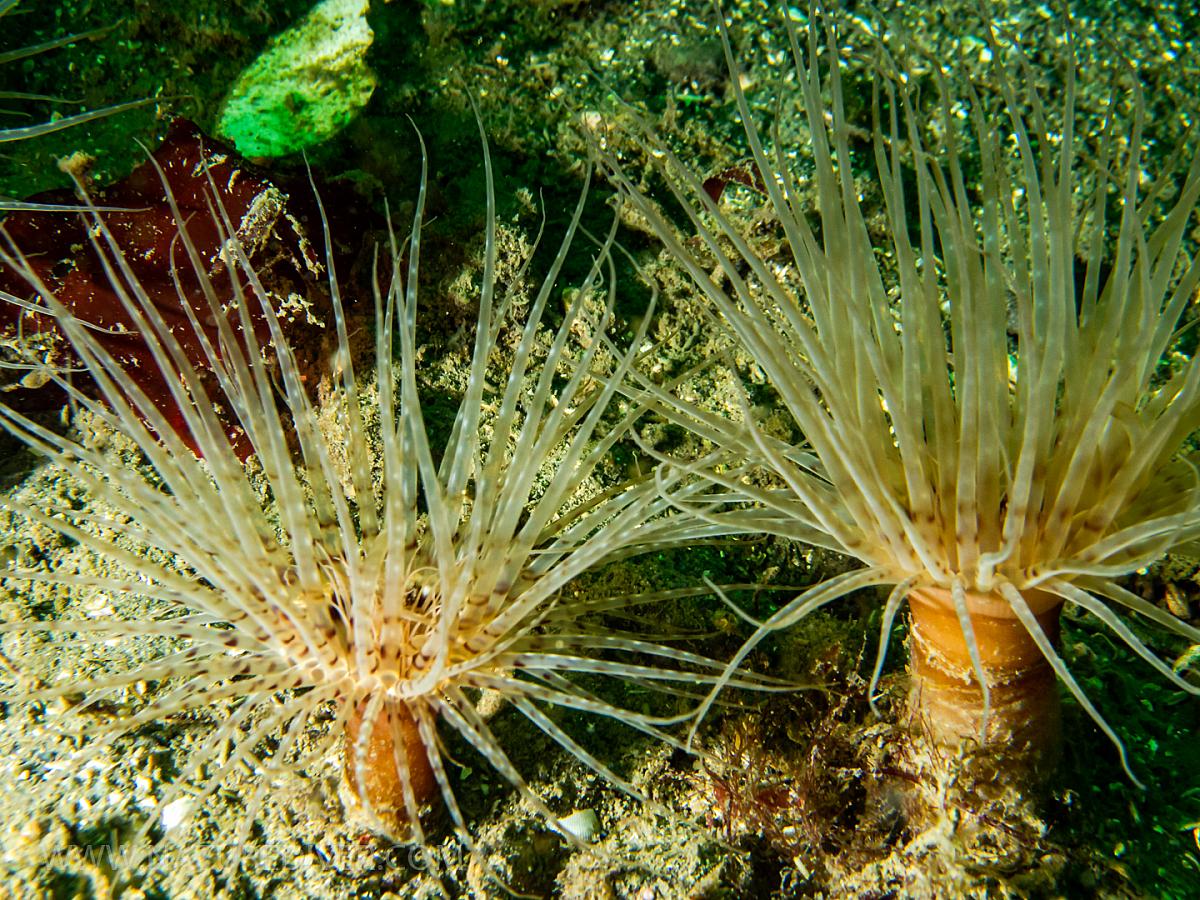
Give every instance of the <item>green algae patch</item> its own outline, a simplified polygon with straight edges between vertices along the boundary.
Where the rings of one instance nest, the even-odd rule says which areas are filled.
[[[376,77],[365,61],[374,36],[366,17],[369,7],[367,0],[325,0],[314,7],[303,19],[271,40],[264,52],[238,77],[223,105],[217,128],[218,135],[230,141],[242,153],[250,157],[281,157],[317,145],[340,131],[370,99],[376,86]]]

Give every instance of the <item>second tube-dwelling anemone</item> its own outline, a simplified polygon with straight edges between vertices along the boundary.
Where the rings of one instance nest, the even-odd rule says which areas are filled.
[[[1167,174],[1142,191],[1144,105],[1137,85],[1131,90],[1133,126],[1123,133],[1114,105],[1092,170],[1084,170],[1076,127],[1076,66],[1065,52],[1062,108],[1048,111],[1034,88],[1017,89],[1008,73],[1031,71],[1018,49],[989,36],[997,93],[954,92],[951,76],[934,66],[927,80],[936,96],[917,97],[919,80],[881,51],[873,91],[874,125],[863,142],[846,117],[838,34],[828,14],[813,16],[806,38],[787,20],[802,122],[811,138],[811,184],[797,177],[779,122],[760,135],[722,24],[731,84],[767,208],[783,235],[779,257],[762,255],[712,189],[647,131],[640,139],[655,158],[695,238],[684,238],[611,152],[606,159],[625,195],[719,314],[714,317],[760,369],[804,440],[790,446],[756,421],[748,395],[734,389],[743,414],[737,422],[644,381],[664,414],[733,451],[736,462],[709,474],[730,492],[726,521],[818,545],[860,560],[863,566],[807,589],[759,626],[728,671],[765,637],[854,591],[888,585],[874,689],[896,616],[908,600],[913,714],[938,745],[984,744],[994,752],[1004,781],[1046,770],[1059,740],[1057,684],[1060,680],[1125,757],[1119,738],[1073,676],[1058,650],[1060,612],[1070,605],[1104,624],[1162,677],[1195,695],[1200,685],[1149,650],[1126,614],[1198,643],[1200,630],[1121,585],[1120,578],[1200,536],[1200,478],[1186,451],[1200,420],[1200,360],[1177,357],[1163,365],[1200,280],[1200,264],[1182,251],[1200,194],[1200,157],[1177,181]],[[855,175],[866,165],[882,197],[881,227],[870,226]],[[977,164],[965,165],[968,146],[977,147]]]
[[[29,282],[24,295],[8,299],[55,319],[96,389],[78,391],[64,372],[56,376],[77,406],[137,445],[146,468],[117,467],[86,439],[64,436],[11,409],[0,407],[4,427],[86,488],[101,508],[5,501],[14,514],[89,549],[106,564],[104,575],[16,566],[6,573],[9,585],[46,583],[77,591],[137,599],[140,615],[58,618],[4,615],[4,653],[19,669],[2,693],[4,701],[36,702],[83,695],[71,714],[77,722],[137,684],[163,683],[145,707],[92,728],[74,767],[106,754],[117,738],[142,726],[195,710],[225,710],[174,783],[164,788],[139,831],[155,831],[164,810],[196,809],[243,765],[258,775],[241,824],[248,831],[277,773],[299,771],[341,746],[346,786],[374,830],[398,840],[425,841],[424,809],[443,804],[458,834],[469,843],[468,823],[455,798],[439,729],[458,732],[556,828],[556,817],[524,781],[478,705],[482,691],[502,698],[577,759],[623,790],[638,792],[574,739],[547,711],[555,707],[604,716],[656,736],[674,720],[613,704],[597,691],[597,679],[628,679],[645,686],[715,682],[721,668],[693,654],[587,625],[588,616],[621,611],[637,600],[581,597],[563,587],[598,563],[704,534],[707,524],[663,515],[670,501],[651,479],[604,485],[592,477],[643,410],[618,398],[617,387],[640,351],[644,328],[623,351],[602,337],[613,316],[612,234],[591,247],[592,265],[564,296],[558,278],[581,224],[586,187],[545,277],[525,299],[499,284],[497,226],[490,160],[484,140],[487,206],[478,317],[464,390],[444,448],[432,446],[422,407],[417,313],[426,185],[424,162],[409,233],[377,250],[373,270],[374,364],[362,378],[325,226],[333,357],[319,409],[254,266],[212,188],[209,211],[225,239],[219,279],[198,256],[164,177],[165,197],[177,216],[171,258],[197,274],[201,290],[178,296],[204,360],[193,361],[132,267],[100,210],[81,197],[95,252],[187,427],[182,434],[90,327],[72,314],[1,227],[0,263]],[[58,643],[87,647],[116,668],[83,679],[36,680]],[[252,450],[248,468],[226,432],[236,422]],[[553,329],[542,323],[561,295],[568,299]],[[683,497],[703,488],[680,484]]]

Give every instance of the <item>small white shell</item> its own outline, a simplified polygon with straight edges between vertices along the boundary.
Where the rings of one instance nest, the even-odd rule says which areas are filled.
[[[597,814],[591,809],[575,811],[568,815],[559,819],[557,823],[562,830],[585,842],[591,842],[599,828],[599,822]]]
[[[190,798],[179,798],[165,805],[162,810],[161,817],[163,827],[165,831],[171,831],[178,827],[186,818],[190,812],[191,802]]]

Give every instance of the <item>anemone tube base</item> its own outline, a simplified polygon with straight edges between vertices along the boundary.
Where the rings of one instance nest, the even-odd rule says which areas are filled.
[[[1060,703],[1055,673],[1029,632],[1000,595],[965,591],[963,597],[979,662],[977,670],[950,589],[930,587],[909,593],[911,689],[910,710],[915,722],[935,745],[953,750],[977,740],[983,746],[1003,746],[1011,767],[1036,782],[1045,776],[1057,761],[1061,739]],[[1062,599],[1034,589],[1023,594],[1048,640],[1057,644]]]
[[[404,797],[406,782],[418,807],[433,801],[438,789],[437,781],[413,714],[403,701],[385,702],[372,719],[368,715],[368,703],[364,700],[347,720],[345,728],[345,780],[354,797],[373,811],[390,833],[406,838],[411,830]]]

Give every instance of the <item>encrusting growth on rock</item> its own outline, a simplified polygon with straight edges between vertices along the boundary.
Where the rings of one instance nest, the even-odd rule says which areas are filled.
[[[151,157],[118,183],[100,189],[88,187],[88,200],[104,209],[103,222],[119,245],[128,268],[201,378],[207,380],[205,342],[220,347],[219,330],[209,315],[199,317],[200,331],[194,331],[179,297],[182,293],[193,310],[204,304],[202,276],[219,297],[231,299],[230,270],[222,258],[227,235],[222,222],[209,212],[216,201],[264,289],[286,335],[294,345],[324,329],[312,308],[324,295],[325,270],[300,220],[317,216],[226,145],[205,137],[194,124],[179,118]],[[94,393],[85,368],[53,314],[41,305],[23,302],[33,274],[75,318],[88,322],[93,337],[132,378],[177,434],[195,449],[185,419],[155,359],[151,344],[142,338],[99,249],[89,239],[90,220],[75,214],[46,214],[45,208],[69,209],[78,202],[70,189],[47,192],[30,199],[40,209],[12,212],[4,218],[4,232],[25,258],[27,271],[14,267],[0,268],[0,289],[21,300],[0,305],[0,343],[17,348],[25,358],[8,364],[24,374],[19,383],[5,386],[7,404],[22,411],[61,405],[62,391],[49,375],[55,371],[76,373],[72,385]],[[75,156],[61,162],[59,166],[80,184],[87,183],[89,159]],[[263,311],[250,306],[248,319],[259,343],[270,346],[270,333]],[[187,220],[186,230],[203,274],[179,248],[176,210]],[[231,439],[243,459],[251,450],[236,424],[230,421]],[[176,209],[164,197],[164,178]]]

